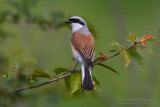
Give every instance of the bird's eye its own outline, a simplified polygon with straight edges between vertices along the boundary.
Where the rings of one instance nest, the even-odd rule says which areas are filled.
[[[77,23],[81,21],[78,19],[71,18],[73,19],[70,19],[68,20],[74,23]]]
[[[80,20],[78,19],[76,19],[75,22],[80,22]]]

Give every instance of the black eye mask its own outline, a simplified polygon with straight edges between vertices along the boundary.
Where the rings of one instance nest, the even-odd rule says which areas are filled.
[[[85,24],[78,19],[72,18],[68,20],[71,21],[73,23],[78,23],[82,25],[83,25]]]

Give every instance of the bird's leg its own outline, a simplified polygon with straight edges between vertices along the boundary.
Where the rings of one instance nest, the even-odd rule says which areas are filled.
[[[72,69],[71,73],[75,73],[75,70],[77,66],[79,63],[78,61],[77,61],[75,66],[73,70]]]

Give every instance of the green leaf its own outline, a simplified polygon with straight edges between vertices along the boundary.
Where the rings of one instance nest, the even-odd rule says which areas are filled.
[[[32,79],[35,80],[36,80],[37,77],[50,78],[51,78],[51,75],[50,75],[43,70],[41,69],[35,69],[32,74]]]
[[[83,98],[85,91],[83,89],[79,89],[73,93],[72,96],[72,97],[77,98],[79,98],[81,95]]]
[[[156,41],[156,39],[154,38],[150,38],[146,39],[146,41]]]
[[[110,45],[113,47],[117,47],[120,51],[122,48],[122,47],[119,43],[115,42],[112,42]]]
[[[117,50],[109,50],[109,52],[117,52]]]
[[[92,75],[92,79],[95,83],[94,89],[97,90],[102,91],[102,88],[100,83],[95,76]]]
[[[127,51],[134,60],[140,65],[144,63],[143,57],[139,56],[141,55],[136,51],[136,48],[134,49],[134,48]]]
[[[65,78],[64,78],[66,90],[69,91],[71,90],[70,80],[70,76]]]
[[[153,54],[153,51],[150,49],[144,46],[140,45],[138,47],[143,50],[152,54]]]
[[[122,55],[124,63],[124,69],[126,69],[129,65],[131,60],[130,56],[127,51],[123,50],[121,51],[120,51]]]
[[[81,88],[82,81],[81,74],[82,73],[75,73],[71,75],[70,78],[71,91],[71,95],[72,94],[76,91]]]
[[[135,41],[136,41],[137,37],[137,35],[135,34],[129,33],[129,38]]]
[[[68,69],[64,68],[58,68],[54,69],[55,74],[57,75],[63,72],[68,72]]]
[[[101,64],[97,64],[108,69],[112,71],[118,75],[120,76],[120,74],[114,69],[107,65],[103,64],[99,63]]]
[[[7,78],[9,76],[7,75],[9,74],[5,73],[4,72],[3,77]]]

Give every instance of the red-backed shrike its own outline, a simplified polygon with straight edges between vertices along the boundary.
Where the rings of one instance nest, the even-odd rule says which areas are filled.
[[[91,91],[95,90],[93,88],[92,78],[91,69],[93,66],[93,61],[95,56],[94,47],[94,39],[92,35],[89,31],[86,23],[83,18],[76,16],[74,16],[65,21],[65,23],[69,23],[71,25],[72,29],[71,46],[73,55],[77,62],[76,66],[79,62],[81,63],[82,71],[82,88],[87,91]]]

